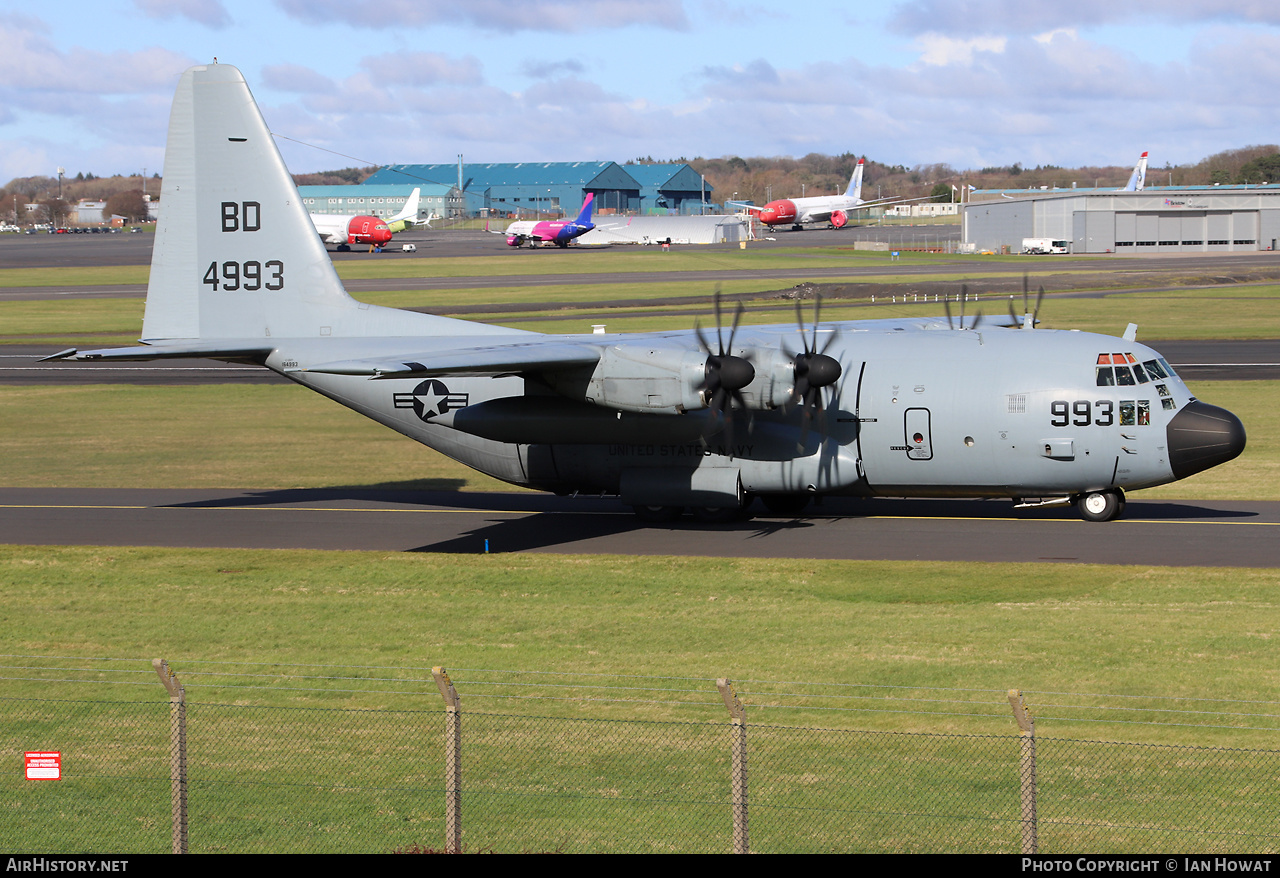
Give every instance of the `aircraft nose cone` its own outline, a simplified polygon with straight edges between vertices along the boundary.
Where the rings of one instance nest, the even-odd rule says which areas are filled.
[[[1241,454],[1246,444],[1245,429],[1240,420],[1228,410],[1194,400],[1182,408],[1169,423],[1167,430],[1170,465],[1175,478],[1182,479],[1233,459]]]

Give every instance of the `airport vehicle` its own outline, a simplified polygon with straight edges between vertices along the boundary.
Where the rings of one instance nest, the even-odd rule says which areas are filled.
[[[348,251],[352,244],[368,245],[372,248],[384,246],[391,241],[394,232],[402,230],[416,221],[419,207],[420,189],[415,187],[401,212],[384,221],[373,215],[350,216],[329,214],[310,214],[311,220],[324,243],[337,245],[339,251]],[[251,213],[242,218],[241,223],[251,224],[256,221]]]
[[[588,193],[575,220],[536,221],[528,220],[513,222],[505,231],[507,245],[513,247],[553,245],[563,249],[568,247],[573,240],[595,228],[594,224],[591,220],[594,197],[594,193]]]
[[[1065,254],[1070,252],[1070,242],[1066,240],[1057,240],[1045,237],[1032,237],[1022,239],[1022,254],[1042,255],[1047,254]]]
[[[88,363],[202,357],[262,365],[485,473],[514,484],[550,491],[616,494],[645,518],[671,519],[688,510],[707,521],[736,516],[754,495],[775,511],[793,515],[815,495],[1005,497],[1026,505],[1075,503],[1086,520],[1111,520],[1123,511],[1125,491],[1174,481],[1230,460],[1243,451],[1246,431],[1233,413],[1197,400],[1157,352],[1137,342],[1133,325],[1120,337],[1036,328],[1038,307],[1005,318],[927,317],[823,323],[817,306],[810,322],[743,327],[741,305],[727,327],[717,298],[715,328],[627,334],[551,335],[363,304],[348,296],[318,238],[302,232],[304,212],[289,173],[238,69],[220,65],[191,68],[180,79],[170,123],[164,180],[173,188],[159,221],[140,346],[54,354]]]

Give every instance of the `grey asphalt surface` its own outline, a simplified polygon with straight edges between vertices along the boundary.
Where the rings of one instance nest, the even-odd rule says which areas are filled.
[[[0,488],[0,531],[4,542],[21,544],[408,551],[478,554],[513,552],[895,560],[1092,563],[1173,566],[1279,567],[1280,559],[1280,503],[1153,501],[1130,498],[1124,519],[1102,524],[1081,522],[1069,508],[1016,510],[1006,501],[939,501],[830,498],[799,518],[760,518],[729,524],[644,525],[616,500],[517,493],[470,494],[337,488],[277,491],[32,489]]]

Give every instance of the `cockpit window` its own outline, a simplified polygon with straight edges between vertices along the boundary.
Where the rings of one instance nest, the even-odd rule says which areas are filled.
[[[1162,357],[1141,362],[1131,353],[1113,352],[1097,354],[1096,362],[1096,386],[1133,385],[1165,380],[1177,377],[1167,361]]]

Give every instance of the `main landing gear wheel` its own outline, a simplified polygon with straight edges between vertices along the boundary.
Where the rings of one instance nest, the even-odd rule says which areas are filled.
[[[1076,502],[1079,513],[1084,520],[1099,522],[1114,520],[1122,514],[1125,506],[1124,493],[1118,489],[1110,490],[1089,492],[1078,496]]]

